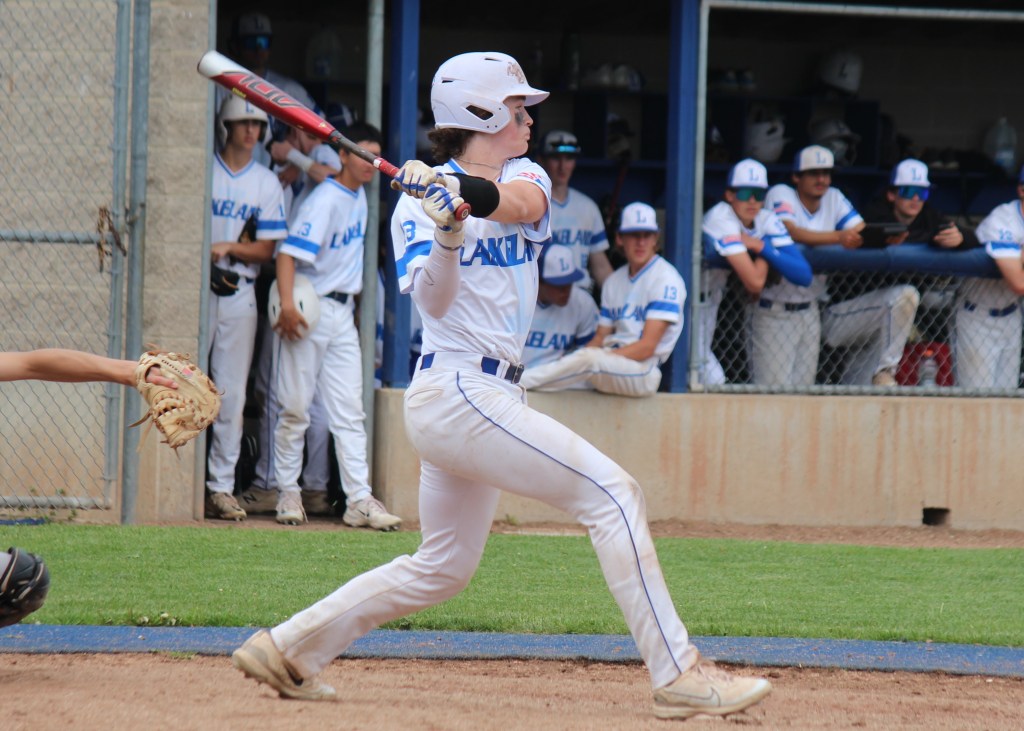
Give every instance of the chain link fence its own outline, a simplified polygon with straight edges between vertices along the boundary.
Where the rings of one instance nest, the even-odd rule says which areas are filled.
[[[112,0],[3,0],[0,4],[0,138],[4,152],[4,170],[0,180],[0,312],[0,347],[4,352],[56,347],[106,354],[120,323],[111,323],[112,295],[122,261],[110,251],[114,237],[104,232],[116,227],[114,176],[114,87],[118,4]],[[0,517],[54,515],[57,509],[110,508],[116,483],[117,429],[110,429],[108,415],[117,413],[119,387],[105,384],[59,384],[39,382],[0,383]]]
[[[906,272],[842,271],[816,272],[817,284],[823,284],[825,294],[816,300],[801,302],[774,302],[766,294],[752,298],[728,270],[707,266],[702,272],[694,325],[693,380],[709,391],[894,394],[898,395],[1021,396],[1021,307],[1007,286],[1008,302],[998,307],[973,302],[971,294],[981,288],[1003,285],[999,279]]]

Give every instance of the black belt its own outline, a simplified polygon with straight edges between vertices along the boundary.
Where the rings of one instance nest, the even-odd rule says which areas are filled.
[[[1018,306],[1016,302],[1002,309],[988,309],[987,314],[992,317],[1002,317],[1007,316],[1016,311]],[[968,311],[974,311],[978,309],[978,305],[966,300],[964,302],[964,309]]]
[[[525,369],[525,364],[514,364],[494,358],[480,355],[479,367],[482,372],[501,378],[513,384],[518,384]],[[431,368],[435,359],[436,353],[427,353],[421,357],[419,369],[426,370]],[[465,361],[464,365],[469,365],[471,360],[475,366],[476,355],[468,359],[464,355],[453,354]],[[442,354],[442,358],[446,358],[447,354]],[[504,367],[504,372],[499,372]]]
[[[335,291],[323,295],[328,298],[338,302],[342,304],[346,304],[349,298],[349,294],[342,292]]]
[[[801,303],[777,303],[784,307],[785,311],[793,312],[796,311],[805,311],[811,308],[812,304],[811,302],[805,302]],[[772,300],[761,298],[759,301],[759,307],[765,309],[771,309],[776,303]]]

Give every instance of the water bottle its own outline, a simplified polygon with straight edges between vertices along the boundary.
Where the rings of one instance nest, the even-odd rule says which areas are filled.
[[[984,143],[984,153],[1009,176],[1014,177],[1016,172],[1017,133],[1006,117],[1002,117],[987,131]]]
[[[918,385],[925,387],[933,387],[937,385],[937,379],[939,367],[933,350],[927,348],[924,352],[919,363],[918,370]]]

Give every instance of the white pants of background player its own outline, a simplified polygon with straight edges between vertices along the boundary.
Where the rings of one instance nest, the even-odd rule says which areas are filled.
[[[723,289],[716,288],[702,294],[695,318],[698,325],[696,335],[698,339],[697,352],[699,361],[696,365],[698,382],[704,385],[720,385],[726,382],[724,370],[717,358],[712,351],[712,345],[717,325],[717,316],[723,297]]]
[[[832,347],[849,347],[840,382],[849,385],[870,385],[874,375],[884,370],[894,373],[903,357],[905,346],[911,331],[920,299],[919,291],[911,285],[901,285],[874,291],[828,306],[822,318],[822,333],[825,343]]]
[[[647,523],[645,502],[639,486],[629,474],[575,432],[527,406],[523,388],[477,370],[459,370],[439,352],[429,370],[417,370],[405,395],[405,418],[410,439],[421,460],[419,507],[422,541],[414,556],[403,555],[356,578],[271,631],[274,642],[297,672],[306,678],[319,672],[358,638],[383,623],[430,607],[458,594],[472,578],[486,545],[501,490],[542,501],[562,510],[587,528],[605,577],[657,688],[669,684],[697,658],[667,589]]]
[[[268,327],[258,359],[254,389],[262,404],[258,436],[259,453],[252,488],[277,491],[277,485],[273,457],[273,436],[278,419],[276,398],[270,395],[271,386],[276,380],[273,370],[273,350],[279,342]],[[303,487],[310,490],[326,491],[329,479],[329,458],[328,443],[330,432],[326,411],[318,392],[310,408],[310,424],[305,436],[306,464],[302,471]]]
[[[274,390],[278,405],[278,422],[274,434],[274,470],[279,490],[297,490],[302,466],[304,438],[310,423],[310,408],[317,391],[322,398],[334,442],[342,486],[349,504],[371,496],[366,451],[365,418],[362,401],[362,367],[358,333],[354,322],[352,297],[344,304],[322,296],[320,302],[321,315],[316,328],[305,337],[296,341],[282,341],[275,351],[275,368],[277,377]]]
[[[220,411],[212,426],[212,437],[208,460],[207,488],[212,492],[233,493],[235,486],[235,472],[240,453],[243,433],[243,415],[249,371],[253,355],[257,322],[257,310],[254,286],[243,280],[235,294],[226,297],[210,296],[209,327],[210,340],[209,375],[223,392]]]
[[[953,342],[955,358],[955,385],[966,388],[984,388],[1015,389],[1019,387],[1022,345],[1022,314],[1019,306],[1011,313],[1001,316],[992,316],[988,310],[979,307],[973,310],[966,310],[962,301],[957,301]]]
[[[750,357],[752,383],[759,385],[803,386],[814,384],[816,380],[820,347],[821,321],[817,303],[810,303],[810,307],[804,310],[787,311],[783,303],[773,302],[771,307],[763,307],[761,302],[754,302],[749,307],[750,318],[748,328],[748,350]]]
[[[542,391],[555,391],[564,390],[580,383],[587,383],[600,392],[634,397],[651,395],[657,391],[662,376],[657,356],[643,361],[637,361],[616,354],[613,349],[594,347],[583,347],[555,361],[524,370],[521,382],[525,388]]]

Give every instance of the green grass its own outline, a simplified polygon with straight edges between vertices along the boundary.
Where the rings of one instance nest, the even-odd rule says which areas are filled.
[[[1024,549],[913,549],[743,541],[663,538],[656,541],[665,574],[681,616],[693,635],[754,636],[930,641],[1024,646]],[[334,590],[350,577],[416,549],[420,534],[409,532],[385,534],[366,531],[289,531],[252,528],[81,526],[0,526],[0,546],[16,545],[45,557],[54,582],[46,605],[29,620],[52,624],[260,626],[274,625]],[[549,633],[626,634],[624,621],[605,585],[588,538],[492,534],[480,568],[467,590],[452,600],[386,626],[405,629]]]

